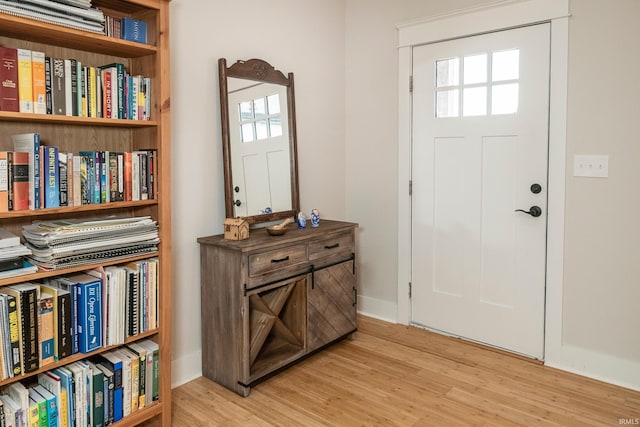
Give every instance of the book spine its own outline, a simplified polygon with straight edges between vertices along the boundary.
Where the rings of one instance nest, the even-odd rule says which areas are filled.
[[[66,94],[65,81],[65,64],[63,59],[57,58],[53,58],[52,62],[53,64],[52,71],[53,69],[52,94],[54,114],[59,115],[66,115],[66,102],[65,98]]]
[[[69,81],[70,87],[70,91],[66,91],[70,95],[71,107],[71,116],[80,116],[80,113],[78,99],[78,80],[77,63],[78,61],[74,59],[69,59],[70,65],[69,69],[70,75]]]
[[[37,293],[36,289],[30,289],[21,291],[21,301],[22,315],[21,315],[23,330],[23,367],[24,373],[32,372],[38,369],[39,365],[38,332],[37,309]]]
[[[104,427],[104,401],[105,397],[104,392],[104,374],[96,368],[93,372],[92,409],[92,416],[93,420],[92,427]]]
[[[13,211],[29,210],[29,162],[29,153],[25,152],[13,152],[13,180]]]
[[[100,171],[100,187],[101,203],[106,203],[110,201],[110,192],[109,187],[110,181],[108,178],[108,168],[109,170],[108,157],[109,153],[104,151],[99,151]]]
[[[89,104],[90,117],[94,117],[94,118],[98,117],[97,102],[98,102],[97,98],[97,94],[96,67],[89,67],[89,80],[88,84]]]
[[[128,17],[122,17],[122,39],[135,42],[142,43],[146,43],[147,37],[147,30],[145,22]]]
[[[7,295],[7,301],[9,325],[9,330],[11,350],[11,360],[13,376],[21,375],[22,371],[22,367],[20,347],[19,312],[18,314],[16,298],[12,295]]]
[[[47,114],[46,95],[46,81],[45,58],[44,52],[36,51],[32,51],[32,77],[33,99],[33,105],[34,113],[39,114]]]
[[[110,195],[110,201],[119,201],[118,196],[118,153],[114,152],[108,152],[108,176]]]
[[[68,172],[69,168],[68,160],[69,158],[67,153],[58,152],[58,170],[59,192],[58,190],[59,198],[59,206],[69,206],[69,176]]]
[[[44,207],[49,208],[60,207],[60,190],[59,179],[58,156],[58,146],[45,146],[44,148],[46,169],[43,173],[45,177],[45,185],[44,192],[45,194]]]
[[[105,411],[105,425],[111,425],[114,421],[114,375],[112,374],[110,375],[105,375],[106,382],[106,388]]]
[[[81,167],[81,156],[77,155],[73,155],[72,167],[73,167],[72,173],[73,177],[73,194],[74,206],[79,206],[85,204],[82,190]],[[86,164],[85,167],[86,170]]]
[[[74,79],[76,87],[76,100],[77,108],[76,115],[80,117],[84,117],[83,108],[83,89],[82,85],[83,79],[83,68],[82,64],[80,60],[74,60],[76,65]]]
[[[21,49],[17,49],[18,57],[18,81],[19,111],[23,113],[33,113],[33,93],[32,70],[32,63],[31,50],[27,49]]]
[[[72,331],[71,306],[72,302],[70,293],[66,292],[58,295],[58,324],[57,336],[58,344],[58,354],[57,356],[58,360],[62,359],[71,355],[73,350],[72,345]]]
[[[112,74],[110,69],[102,70],[101,75],[104,83],[103,92],[103,109],[105,118],[112,118],[113,114],[113,107],[112,98],[113,94],[112,85]]]
[[[33,205],[33,209],[40,209],[42,204],[40,186],[41,169],[40,148],[40,133],[33,133],[33,175],[34,183],[33,181],[34,190],[33,194],[34,200]]]
[[[48,294],[42,293],[41,298],[38,302],[38,311],[39,349],[39,366],[41,367],[46,365],[55,361],[54,330],[54,321],[53,296]]]
[[[124,152],[123,155],[123,171],[124,193],[124,197],[125,201],[132,201],[132,152]]]
[[[8,152],[4,151],[0,151],[0,212],[9,212],[9,206],[8,199],[9,195],[8,191],[9,187],[9,181],[8,158]]]
[[[46,114],[54,114],[53,106],[52,89],[52,66],[53,66],[51,57],[45,57],[45,92],[46,98],[45,96],[46,106]]]
[[[8,150],[7,154],[7,158],[8,180],[8,210],[13,212],[14,208],[14,192],[13,183],[14,179],[13,162],[13,152]]]
[[[0,46],[0,111],[4,111],[19,112],[19,93],[18,64],[17,49],[13,48]]]
[[[100,204],[102,199],[101,194],[101,166],[100,151],[94,151],[93,154],[94,158],[93,159],[93,179],[92,181],[94,186],[93,193],[94,197],[93,204]]]
[[[99,349],[102,345],[102,318],[101,285],[98,281],[97,282],[83,283],[78,285],[79,309],[79,350],[83,353],[88,353]]]
[[[65,107],[65,116],[73,116],[73,105],[72,80],[72,68],[74,68],[72,65],[71,59],[64,59],[65,92],[64,91]]]

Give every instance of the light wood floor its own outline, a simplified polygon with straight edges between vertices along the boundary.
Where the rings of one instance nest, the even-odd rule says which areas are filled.
[[[610,426],[640,424],[640,393],[553,369],[528,360],[415,328],[392,324],[359,316],[357,337],[336,344],[252,388],[250,396],[244,399],[205,378],[200,378],[173,390],[173,426],[181,427],[216,426],[416,426],[523,425]]]

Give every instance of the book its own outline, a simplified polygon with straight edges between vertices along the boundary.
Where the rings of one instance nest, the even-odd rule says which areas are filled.
[[[12,425],[18,427],[23,425],[24,416],[23,411],[19,404],[12,396],[4,394],[5,395],[0,395],[0,400],[2,403],[2,408],[4,412],[5,418],[7,425]]]
[[[62,152],[58,151],[57,155],[58,159],[58,173],[59,189],[58,193],[59,197],[59,205],[60,207],[73,205],[69,203],[69,197],[70,193],[69,188],[69,157],[67,153]]]
[[[18,269],[23,267],[23,259],[19,257],[17,258],[8,259],[0,261],[0,272],[10,271],[13,270]]]
[[[69,293],[71,303],[70,306],[70,315],[71,323],[70,321],[71,341],[71,354],[75,354],[79,352],[78,316],[78,295],[76,291],[78,284],[73,278],[62,276],[54,278],[50,281],[51,286],[61,289]]]
[[[104,392],[104,374],[93,362],[88,362],[91,368],[92,382],[92,405],[91,409],[92,427],[104,427],[104,401],[105,397]]]
[[[115,113],[111,118],[125,119],[125,87],[124,80],[126,75],[125,64],[116,62],[102,66],[101,68],[105,70],[109,70],[112,78],[111,89],[113,100],[112,104],[115,108]]]
[[[75,67],[75,64],[72,64],[72,59],[63,59],[64,65],[64,78],[65,90],[64,94],[65,110],[65,116],[73,116],[73,100],[75,95],[72,91],[72,79],[73,81],[72,71]]]
[[[13,268],[9,270],[0,271],[0,279],[25,275],[30,274],[37,272],[37,267],[32,264],[26,260],[22,259],[22,266],[18,268]]]
[[[33,113],[33,97],[32,64],[31,50],[27,49],[19,48],[17,49],[18,63],[18,85],[19,107],[19,111],[23,113]]]
[[[17,49],[9,47],[0,46],[0,111],[19,112],[18,73],[18,64]]]
[[[124,17],[121,19],[122,29],[122,33],[121,38],[129,41],[141,43],[147,43],[147,27],[145,22],[132,18],[128,17]]]
[[[147,348],[135,343],[131,343],[127,345],[127,349],[131,351],[137,355],[139,380],[138,381],[138,408],[141,409],[145,407],[147,401],[146,398],[146,393],[147,353]]]
[[[72,169],[72,181],[73,203],[74,206],[79,206],[83,204],[82,190],[81,169],[81,156],[77,155],[73,155],[72,162],[71,161]],[[86,170],[86,164],[85,167]]]
[[[102,347],[102,312],[101,281],[85,273],[82,273],[67,277],[78,284],[75,290],[77,297],[77,308],[78,312],[77,317],[79,351],[83,353],[89,353]]]
[[[45,166],[42,172],[44,179],[44,208],[53,208],[60,207],[60,186],[59,182],[58,151],[59,150],[57,146],[44,146],[44,162]]]
[[[36,401],[29,397],[28,418],[28,427],[40,427],[40,416],[39,405]],[[46,426],[46,421],[44,421],[43,425]]]
[[[45,63],[44,61],[45,69],[45,92],[46,110],[46,114],[54,114],[53,105],[52,91],[53,73],[52,69],[53,65],[52,58],[45,55]]]
[[[47,415],[48,427],[58,427],[58,419],[57,398],[48,390],[40,384],[37,385],[32,388],[45,399],[46,403]]]
[[[123,374],[122,370],[123,366],[122,359],[118,354],[112,351],[107,351],[99,356],[101,360],[99,364],[103,365],[113,372],[113,421],[114,423],[122,419],[123,415]]]
[[[1,374],[0,377],[2,380],[13,377],[12,370],[11,350],[10,333],[8,315],[8,311],[6,295],[0,293],[0,350],[0,360],[2,365],[0,370]]]
[[[75,387],[73,396],[74,420],[74,426],[87,426],[88,419],[87,415],[88,413],[87,390],[88,381],[84,366],[78,362],[74,362],[64,367],[72,373],[74,387]]]
[[[50,58],[52,73],[52,98],[53,114],[58,115],[66,115],[66,89],[65,66],[64,59],[58,58]]]
[[[132,407],[132,357],[124,354],[124,350],[120,348],[121,349],[113,350],[111,353],[121,360],[122,378],[122,416],[125,417],[131,414],[133,410]],[[114,398],[114,404],[116,404]],[[136,397],[135,401],[137,401]]]
[[[124,201],[132,201],[132,152],[123,152],[123,177]]]
[[[7,159],[8,181],[8,210],[13,212],[14,208],[14,192],[13,183],[14,179],[13,172],[13,151],[7,151]],[[28,170],[27,173],[28,176]]]
[[[48,416],[48,411],[47,402],[46,398],[37,392],[34,387],[29,387],[28,392],[29,390],[29,395],[30,399],[34,401],[37,404],[39,417],[39,427],[49,427]]]
[[[12,136],[13,147],[15,152],[25,152],[29,153],[28,161],[29,165],[29,209],[40,209],[40,133],[26,133],[13,135]],[[14,164],[16,164],[15,153],[14,154]],[[14,173],[14,180],[16,179]]]
[[[58,425],[61,427],[68,426],[67,401],[67,394],[66,390],[62,385],[61,377],[54,372],[48,371],[37,375],[38,383],[52,394],[56,400],[56,417],[58,421]]]
[[[16,235],[7,229],[0,226],[0,249],[7,248],[20,245],[20,237]]]
[[[39,354],[39,367],[42,367],[55,361],[54,314],[54,304],[53,295],[47,292],[41,290],[38,302],[38,332]]]
[[[39,286],[31,283],[24,283],[7,286],[1,292],[12,295],[16,298],[18,315],[21,346],[21,352],[22,372],[27,373],[32,372],[38,369],[39,365],[38,331],[37,312],[37,302],[39,298]]]
[[[53,295],[54,327],[54,359],[58,361],[72,354],[72,346],[71,307],[72,302],[70,292],[66,290],[53,286],[41,285],[41,291]]]
[[[76,59],[69,59],[69,67],[64,70],[69,72],[69,77],[65,83],[69,83],[70,89],[66,91],[66,95],[71,99],[67,101],[67,108],[69,108],[70,106],[71,114],[67,111],[67,115],[77,116],[81,116],[80,111],[80,105],[78,102],[78,70],[77,66],[78,62]],[[65,61],[65,68],[67,66],[66,59]]]
[[[8,373],[10,378],[11,377],[22,374],[22,359],[20,338],[21,334],[21,327],[18,309],[18,303],[14,295],[2,292],[2,302],[5,307],[6,314],[7,326],[9,331],[8,342],[9,347],[7,349],[8,355],[7,366],[10,370]]]
[[[13,190],[12,207],[14,211],[29,210],[29,189],[30,185],[29,178],[30,174],[29,159],[29,153],[25,152],[14,152],[12,156],[13,160],[11,185]]]
[[[96,363],[96,367],[102,371],[104,379],[103,391],[104,401],[104,425],[111,425],[114,421],[114,373],[106,366],[102,363]]]
[[[45,57],[44,52],[34,50],[32,53],[32,80],[33,102],[33,109],[35,114],[47,114],[46,89],[46,80]]]
[[[64,403],[62,392],[61,393],[61,402],[63,410],[66,410],[66,416],[61,413],[61,427],[65,427],[63,423],[66,418],[68,426],[75,426],[75,413],[74,404],[75,394],[74,392],[75,386],[72,372],[65,367],[58,367],[51,372],[60,378],[61,389],[65,390],[64,396],[66,396],[66,404]]]
[[[9,174],[8,155],[8,151],[0,151],[0,212],[9,212]]]

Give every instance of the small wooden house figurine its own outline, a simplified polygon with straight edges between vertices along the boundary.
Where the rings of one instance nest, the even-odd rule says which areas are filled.
[[[248,221],[242,218],[228,218],[224,220],[224,239],[229,240],[243,240],[249,238],[249,225]]]

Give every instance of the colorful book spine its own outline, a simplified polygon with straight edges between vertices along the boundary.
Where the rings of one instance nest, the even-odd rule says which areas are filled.
[[[79,283],[76,289],[78,296],[78,321],[79,351],[83,353],[89,353],[98,349],[102,346],[102,309],[101,282],[98,280],[85,283]]]
[[[68,154],[58,151],[57,155],[58,159],[58,164],[59,198],[59,206],[69,206],[69,177],[68,170],[69,172]]]
[[[45,197],[44,204],[44,208],[55,208],[60,206],[60,190],[59,179],[58,154],[58,146],[44,146],[45,169],[43,172],[45,178],[44,181],[44,193]]]
[[[46,81],[45,58],[44,52],[36,51],[32,51],[32,74],[33,108],[35,114],[47,114],[46,93]]]
[[[45,59],[45,92],[46,110],[46,114],[54,114],[53,105],[52,89],[53,79],[53,62],[52,58],[47,56]]]
[[[29,159],[29,153],[25,152],[13,152],[13,166],[12,173],[13,177],[12,181],[13,193],[13,211],[29,210],[29,178],[30,174]]]
[[[66,115],[66,93],[65,66],[64,59],[58,58],[52,58],[51,63],[52,61],[52,102],[54,114],[59,115]]]
[[[18,64],[17,49],[13,48],[0,46],[0,111],[19,112],[19,95]]]
[[[121,38],[125,40],[141,43],[147,43],[147,27],[145,22],[135,19],[128,17],[123,17],[121,21],[122,27],[121,25],[122,33]]]
[[[9,212],[9,180],[8,151],[0,151],[0,212]]]
[[[45,292],[41,292],[38,302],[38,322],[39,362],[39,366],[42,367],[55,361],[55,340],[54,317],[54,306],[53,295]]]
[[[23,113],[34,113],[33,104],[33,92],[32,69],[32,61],[31,50],[18,48],[17,50],[18,56],[18,79],[19,111]]]

